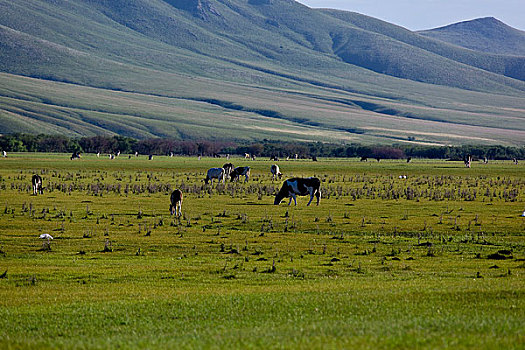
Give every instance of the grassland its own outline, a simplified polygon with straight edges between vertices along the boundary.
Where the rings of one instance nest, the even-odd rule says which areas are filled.
[[[224,160],[210,159],[155,157],[151,162],[144,157],[121,157],[113,161],[88,155],[76,162],[61,154],[16,154],[0,159],[0,273],[8,271],[0,281],[0,348],[325,348],[524,348],[523,321],[525,317],[525,220],[520,216],[525,208],[525,168],[506,162],[475,164],[468,170],[461,163],[416,160],[408,164],[400,161],[362,162],[355,160],[288,161],[278,163],[286,176],[315,176],[322,178],[322,205],[306,207],[306,198],[298,198],[298,206],[273,206],[273,197],[281,182],[271,182],[269,161],[232,160],[234,164],[252,166],[251,182],[206,186],[202,182],[206,168],[223,165]],[[169,194],[174,187],[184,189],[183,218],[173,218],[168,214]],[[44,178],[45,195],[31,196],[30,177],[36,172]],[[55,236],[50,245],[38,238],[43,232]]]
[[[152,160],[123,156],[113,161],[89,155],[78,161],[71,161],[63,154],[15,154],[0,160],[0,273],[8,271],[0,281],[0,348],[342,348],[523,348],[525,246],[525,221],[520,215],[524,208],[524,168],[507,162],[476,164],[469,170],[457,162],[415,161],[409,164],[398,161],[362,162],[355,160],[288,161],[279,163],[285,176],[317,176],[323,180],[321,205],[306,207],[305,198],[300,198],[297,206],[273,206],[273,195],[281,183],[271,181],[268,161],[232,160],[237,165],[252,166],[252,181],[206,187],[202,181],[206,169],[225,161],[209,159],[156,157]],[[168,216],[169,193],[175,186],[184,190],[183,217],[179,219]],[[45,195],[31,196],[30,177],[36,172],[44,178]],[[43,232],[55,236],[50,245],[38,238]]]

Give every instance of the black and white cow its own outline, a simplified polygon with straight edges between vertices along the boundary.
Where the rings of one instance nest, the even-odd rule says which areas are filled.
[[[43,190],[42,179],[39,175],[35,174],[32,177],[32,183],[33,191],[33,195],[43,194]]]
[[[81,157],[81,153],[76,151],[74,152],[73,152],[70,158],[72,160],[76,159],[80,159]]]
[[[170,211],[171,215],[181,216],[182,214],[182,209],[181,211],[182,205],[183,195],[181,191],[179,189],[175,189],[172,193],[170,199],[171,204],[170,205]]]
[[[240,176],[245,176],[245,178],[244,182],[248,182],[250,173],[250,167],[237,167],[232,171],[230,175],[231,179],[231,183],[232,182],[239,179]]]
[[[307,205],[308,206],[310,205],[315,195],[317,199],[317,205],[319,205],[321,195],[320,186],[321,183],[319,179],[314,177],[308,178],[292,178],[285,181],[282,186],[275,198],[274,204],[278,206],[285,197],[291,198],[288,205],[291,205],[292,198],[297,206],[296,195],[304,196],[310,195],[310,200]]]
[[[471,168],[472,160],[472,156],[469,154],[463,158],[464,163],[467,168]]]
[[[234,169],[234,165],[231,163],[227,163],[223,165],[223,167],[225,174],[225,178],[230,178],[231,174]]]
[[[222,181],[224,183],[225,176],[225,172],[223,168],[211,168],[207,171],[207,175],[204,181],[207,185],[211,179],[211,183],[213,184],[213,179],[218,179],[218,181]]]
[[[282,173],[281,173],[278,165],[274,164],[273,164],[270,169],[272,176],[272,181],[274,180],[276,176],[278,176],[280,180],[282,177]]]

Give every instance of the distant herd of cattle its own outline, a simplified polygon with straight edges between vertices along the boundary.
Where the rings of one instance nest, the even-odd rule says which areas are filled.
[[[274,202],[275,205],[279,205],[284,198],[290,198],[288,205],[291,205],[292,198],[296,206],[297,204],[296,196],[305,196],[310,195],[310,199],[307,205],[308,207],[315,196],[317,200],[317,205],[319,205],[321,196],[320,186],[321,182],[318,178],[311,177],[309,178],[292,178],[285,181],[276,196]],[[250,174],[250,167],[234,167],[232,163],[226,163],[220,168],[210,168],[207,172],[204,180],[206,184],[213,184],[213,180],[224,183],[227,178],[232,182],[237,181],[241,176],[245,177],[244,182],[248,182]],[[170,214],[179,216],[182,215],[182,206],[183,194],[178,188],[172,192],[170,199]],[[277,176],[281,180],[282,174],[278,165],[273,164],[270,169],[273,182]]]
[[[292,198],[296,206],[297,204],[296,196],[305,196],[309,195],[310,199],[307,205],[310,205],[315,196],[319,206],[321,194],[320,187],[321,182],[318,178],[312,177],[309,178],[292,178],[285,181],[276,196],[274,202],[275,205],[279,205],[284,198],[290,198],[288,205],[291,205]],[[206,177],[204,180],[206,184],[213,183],[213,179],[217,179],[220,183],[229,178],[231,182],[236,181],[242,176],[245,177],[244,182],[248,182],[250,174],[250,167],[234,167],[232,163],[226,163],[220,168],[212,168],[208,169]],[[182,208],[183,194],[179,189],[175,189],[171,194],[170,199],[170,206],[169,210],[171,215],[182,216]],[[35,174],[32,178],[33,195],[43,194],[43,184],[42,179],[39,175]],[[282,174],[278,165],[273,164],[270,169],[273,182],[277,176],[281,180]],[[78,159],[81,156],[77,154]]]
[[[274,204],[279,205],[284,198],[290,198],[288,205],[290,206],[292,199],[297,206],[296,196],[305,196],[309,195],[310,199],[307,205],[310,205],[315,196],[317,200],[317,205],[319,205],[321,196],[320,185],[320,179],[313,177],[307,178],[292,178],[284,181],[280,190],[275,197]],[[213,186],[213,180],[224,183],[226,179],[230,179],[231,182],[238,181],[242,175],[245,183],[249,181],[250,171],[250,167],[236,167],[231,163],[226,163],[220,168],[212,168],[208,169],[204,181],[207,185],[211,182]],[[178,188],[172,192],[170,199],[170,214],[179,216],[182,215],[182,206],[183,194]],[[32,178],[33,195],[43,194],[43,186],[41,177],[35,174]],[[273,164],[270,169],[273,181],[277,178],[282,179],[282,174],[278,165]],[[472,160],[472,156],[468,155],[464,160],[465,166],[470,168]],[[72,161],[81,157],[80,153],[74,152],[71,157]],[[360,161],[367,161],[367,157],[363,157]],[[519,163],[514,158],[514,164]],[[485,158],[484,163],[489,161]],[[410,162],[410,157],[406,162]]]

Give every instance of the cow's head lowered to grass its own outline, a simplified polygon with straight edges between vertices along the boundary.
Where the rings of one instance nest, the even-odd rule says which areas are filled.
[[[312,202],[314,195],[317,199],[317,205],[319,205],[321,195],[320,188],[320,180],[317,178],[312,177],[308,178],[294,178],[286,180],[283,184],[280,190],[275,198],[274,204],[279,205],[284,198],[290,198],[288,205],[290,205],[293,198],[295,205],[297,205],[296,198],[297,195],[302,196],[310,195],[310,200],[307,205],[308,205]]]

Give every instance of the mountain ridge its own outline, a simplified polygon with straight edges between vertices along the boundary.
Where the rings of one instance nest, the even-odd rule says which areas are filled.
[[[430,30],[420,31],[418,33],[424,36],[437,39],[446,42],[459,46],[478,51],[499,54],[504,54],[520,56],[525,56],[525,32],[511,27],[493,17],[484,17],[452,24]]]

